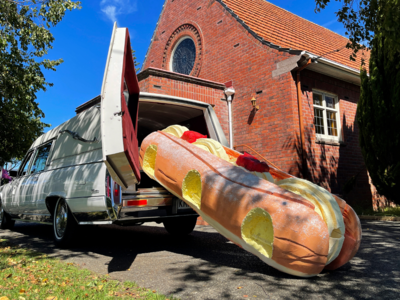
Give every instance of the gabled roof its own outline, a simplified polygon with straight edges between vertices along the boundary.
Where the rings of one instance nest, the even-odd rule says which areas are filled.
[[[245,27],[247,27],[257,35],[266,41],[283,48],[289,48],[293,50],[297,50],[306,51],[354,69],[359,70],[360,68],[361,59],[358,57],[356,61],[350,61],[350,57],[352,50],[345,48],[348,39],[325,28],[309,21],[264,0],[217,0],[224,4],[238,17],[240,22],[243,21]],[[368,65],[369,53],[365,54],[366,65]],[[337,49],[342,49],[336,53]],[[329,54],[326,53],[333,52]]]

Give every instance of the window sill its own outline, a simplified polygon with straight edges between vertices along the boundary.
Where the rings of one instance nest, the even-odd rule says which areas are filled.
[[[317,143],[315,144],[322,144],[336,146],[346,146],[346,144],[344,142],[336,140],[337,139],[331,139],[324,137],[317,137],[315,142]]]

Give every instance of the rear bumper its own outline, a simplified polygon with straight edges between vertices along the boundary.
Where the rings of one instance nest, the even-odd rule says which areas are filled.
[[[126,225],[145,222],[161,222],[165,219],[180,217],[190,216],[195,217],[199,215],[190,208],[188,209],[181,209],[175,214],[172,213],[172,207],[154,207],[150,208],[148,207],[140,210],[128,208],[121,208],[120,212],[116,218],[109,218],[107,211],[101,212],[79,213],[74,213],[75,218],[80,225],[100,225],[111,224]]]
[[[197,217],[198,215],[195,211],[190,208],[186,209],[180,209],[177,213],[173,213],[171,205],[168,207],[153,207],[151,208],[147,207],[140,210],[129,208],[122,208],[118,217],[113,223],[121,225],[126,225],[144,222],[151,222],[155,221],[157,222],[161,222],[166,219],[179,217],[183,217],[188,216]]]
[[[148,193],[145,198],[143,195],[131,195],[123,196],[122,203],[119,205],[113,205],[105,199],[103,209],[98,209],[95,211],[74,211],[72,208],[72,212],[77,221],[81,225],[98,225],[111,224],[126,225],[152,221],[161,222],[165,219],[189,216],[195,217],[199,215],[192,209],[188,207],[187,208],[179,206],[179,199],[171,195],[149,194]],[[143,200],[148,198],[147,205],[142,205],[128,206],[130,201],[136,202],[135,201]],[[90,208],[89,204],[86,208]]]

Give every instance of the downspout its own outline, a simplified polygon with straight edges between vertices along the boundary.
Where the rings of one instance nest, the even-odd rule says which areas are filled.
[[[297,71],[297,78],[296,82],[297,92],[298,107],[299,119],[300,132],[301,142],[301,151],[302,161],[303,177],[306,177],[305,173],[307,169],[306,155],[304,130],[303,117],[301,91],[301,79],[300,72],[306,68],[306,67],[312,63],[311,59],[308,59],[307,63],[300,67]]]
[[[229,132],[229,146],[231,149],[235,149],[233,147],[233,130],[232,111],[232,102],[234,97],[235,91],[233,87],[228,87],[230,88],[225,89],[224,93],[225,93],[228,104],[228,114]]]

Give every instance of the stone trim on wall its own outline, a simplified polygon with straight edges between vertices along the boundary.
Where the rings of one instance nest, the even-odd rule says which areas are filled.
[[[138,74],[138,80],[139,82],[144,80],[150,76],[154,76],[159,77],[166,78],[170,79],[194,84],[220,90],[224,90],[226,86],[222,83],[215,82],[208,80],[198,78],[181,74],[163,70],[155,68],[147,68]]]

